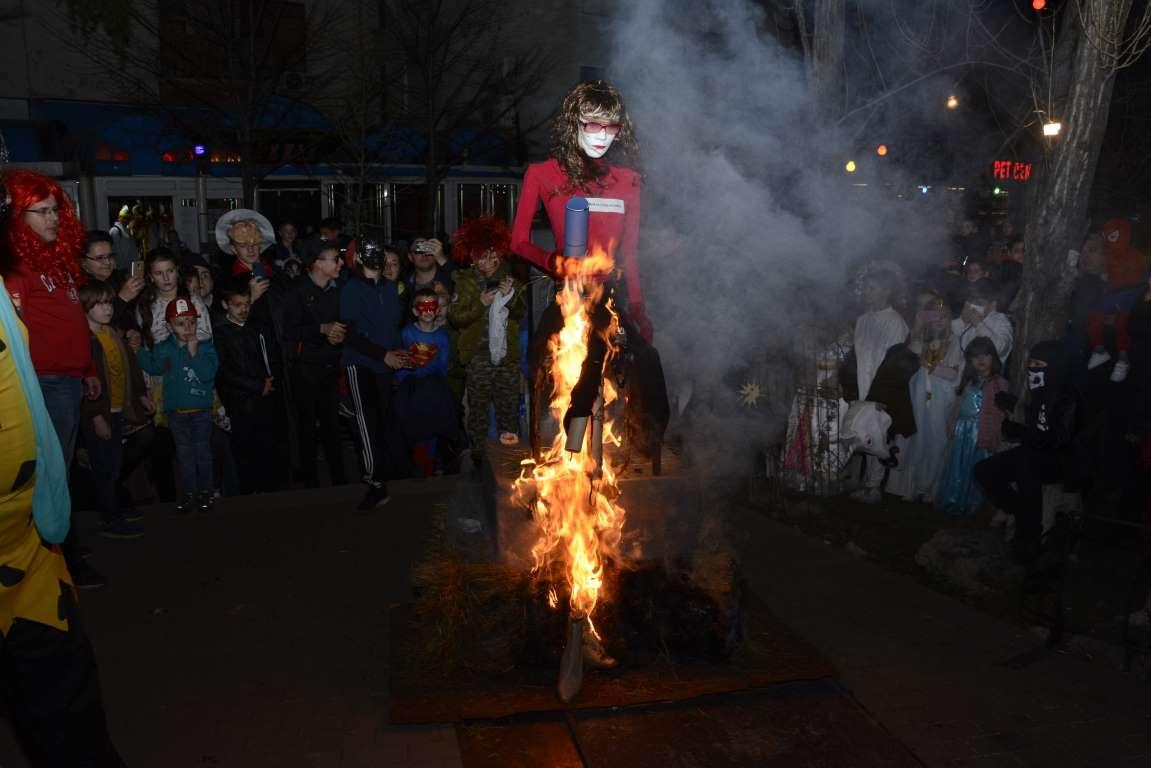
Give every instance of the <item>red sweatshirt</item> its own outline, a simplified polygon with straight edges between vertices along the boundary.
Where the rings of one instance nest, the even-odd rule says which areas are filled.
[[[57,286],[48,276],[41,274],[30,276],[17,271],[5,278],[8,291],[28,330],[31,359],[37,374],[85,377],[97,375],[90,351],[90,334],[85,313],[79,300],[77,287],[71,283],[65,286]]]
[[[613,248],[616,265],[623,269],[629,302],[632,306],[643,302],[637,253],[640,216],[641,179],[639,174],[625,167],[608,165],[609,174],[599,182],[592,182],[586,196],[589,202],[588,250]],[[531,165],[526,172],[512,232],[511,247],[516,254],[546,270],[551,253],[531,243],[531,222],[542,199],[554,235],[557,251],[562,250],[564,239],[564,214],[567,201],[577,195],[566,191],[568,179],[555,158]]]

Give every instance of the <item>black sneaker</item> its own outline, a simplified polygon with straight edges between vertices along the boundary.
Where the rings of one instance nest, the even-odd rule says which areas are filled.
[[[184,493],[179,501],[176,505],[174,510],[177,515],[186,515],[191,513],[197,506],[195,496],[190,493]]]
[[[101,588],[107,584],[106,578],[94,568],[84,561],[80,561],[75,567],[70,569],[74,586],[78,589],[87,590]]]
[[[130,521],[125,517],[121,517],[109,523],[102,524],[100,530],[100,534],[106,538],[123,539],[133,539],[142,537],[144,534],[143,530],[137,525]]]
[[[122,512],[122,519],[131,522],[138,522],[144,519],[145,516],[142,510],[133,507],[127,509]]]
[[[196,505],[199,512],[204,513],[211,512],[214,508],[214,496],[212,491],[201,491],[198,495]]]
[[[358,511],[370,511],[385,505],[390,499],[386,484],[383,483],[370,485],[365,495],[357,507]]]

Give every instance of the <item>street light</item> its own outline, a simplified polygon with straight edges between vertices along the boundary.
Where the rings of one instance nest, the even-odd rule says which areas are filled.
[[[959,105],[959,101],[957,97],[953,94],[948,96],[946,103],[947,108],[952,110],[956,109]]]
[[[884,144],[880,144],[876,149],[876,154],[881,157],[886,156],[888,152],[888,147]]]
[[[1059,136],[1062,126],[1061,122],[1049,121],[1043,125],[1043,135],[1049,137]]]
[[[849,160],[845,165],[845,171],[848,173],[852,173],[856,172],[857,167],[855,161]]]

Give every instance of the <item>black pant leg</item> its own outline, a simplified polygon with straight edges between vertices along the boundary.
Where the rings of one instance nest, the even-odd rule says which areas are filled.
[[[71,631],[66,632],[34,622],[18,619],[0,644],[0,660],[15,733],[32,768],[121,768],[125,765],[112,742],[107,727],[95,657],[90,644],[77,620],[71,620]]]
[[[383,389],[378,385],[376,373],[363,366],[351,365],[346,368],[348,386],[356,413],[356,425],[359,436],[364,473],[376,484],[388,480],[387,465],[387,449],[384,443],[381,428],[390,398],[390,393],[385,397]]]
[[[318,384],[315,407],[331,485],[343,485],[346,481],[341,434],[341,426],[338,412],[340,371],[338,366],[332,365],[324,368]]]
[[[309,366],[300,364],[293,375],[293,404],[296,414],[300,477],[309,488],[317,485],[316,407],[317,389],[316,376]]]

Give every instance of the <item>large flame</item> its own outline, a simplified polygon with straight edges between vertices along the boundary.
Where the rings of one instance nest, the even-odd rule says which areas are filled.
[[[613,261],[605,252],[595,252],[582,259],[566,259],[560,268],[565,280],[557,298],[564,320],[562,331],[550,338],[549,345],[554,393],[549,406],[560,429],[538,463],[527,459],[515,487],[516,498],[530,508],[540,534],[532,549],[533,573],[549,575],[553,564],[562,564],[569,590],[568,603],[573,615],[590,617],[604,589],[604,565],[606,558],[619,556],[618,547],[626,513],[617,501],[616,475],[606,458],[597,466],[590,428],[580,452],[566,451],[567,435],[562,423],[587,353],[589,333],[606,333],[610,357],[614,352],[615,313],[608,304],[612,317],[611,329],[593,330],[590,313],[602,296],[602,281],[598,278],[612,271]],[[604,411],[618,397],[612,382],[605,376],[602,393]],[[619,444],[605,415],[601,441],[615,445]],[[552,590],[548,602],[555,608],[559,598]]]

